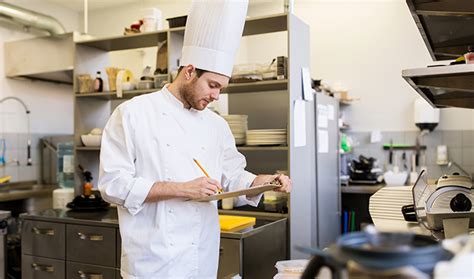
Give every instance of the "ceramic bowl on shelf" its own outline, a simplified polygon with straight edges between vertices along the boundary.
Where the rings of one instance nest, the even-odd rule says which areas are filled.
[[[101,135],[96,135],[89,134],[85,135],[81,135],[81,140],[85,147],[100,147],[101,143]]]
[[[408,173],[406,171],[398,172],[394,172],[390,170],[384,173],[384,179],[387,186],[401,186],[405,185],[406,182],[408,177]]]

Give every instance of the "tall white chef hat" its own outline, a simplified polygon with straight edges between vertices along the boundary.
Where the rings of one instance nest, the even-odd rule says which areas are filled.
[[[185,66],[191,64],[197,68],[221,74],[230,77],[232,72],[235,56],[239,46],[247,12],[248,0],[193,0],[190,12],[188,16],[185,31],[181,61],[179,66]]]

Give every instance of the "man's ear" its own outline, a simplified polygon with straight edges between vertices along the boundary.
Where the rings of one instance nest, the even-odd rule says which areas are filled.
[[[188,80],[192,77],[194,72],[195,72],[195,68],[194,66],[190,64],[191,65],[187,65],[184,70],[185,70],[185,78]]]

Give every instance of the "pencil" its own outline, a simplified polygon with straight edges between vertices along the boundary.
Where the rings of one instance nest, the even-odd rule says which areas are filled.
[[[198,159],[193,159],[193,160],[205,175],[206,177],[210,178],[209,174],[206,171],[197,160]],[[222,190],[220,189],[219,188],[217,193],[219,194],[222,193]]]

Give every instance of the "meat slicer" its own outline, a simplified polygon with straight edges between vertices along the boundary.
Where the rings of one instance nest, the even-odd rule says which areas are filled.
[[[402,212],[406,221],[418,221],[418,223],[431,231],[436,236],[440,236],[446,238],[451,238],[461,234],[469,233],[469,229],[474,229],[474,210],[473,206],[474,200],[474,191],[472,181],[470,177],[460,175],[458,172],[451,175],[444,175],[438,179],[436,185],[429,185],[427,182],[427,176],[424,170],[419,176],[412,190],[414,204],[408,205],[402,207]]]

